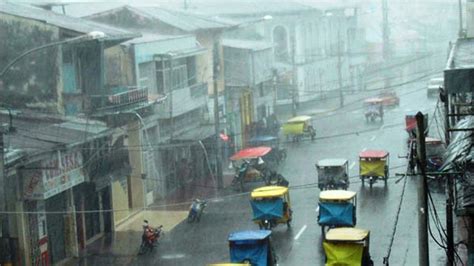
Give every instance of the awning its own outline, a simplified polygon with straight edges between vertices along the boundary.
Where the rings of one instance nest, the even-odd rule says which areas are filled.
[[[194,141],[203,140],[214,135],[215,135],[215,130],[214,125],[202,125],[204,126],[199,126],[173,136],[173,140],[184,141]]]
[[[471,154],[472,140],[473,131],[458,131],[454,133],[451,141],[447,148],[445,153],[443,157],[444,165],[439,169],[442,171],[449,171],[463,165],[468,161],[472,159],[469,155]],[[466,117],[458,122],[454,127],[456,129],[466,129],[474,127],[474,117]]]

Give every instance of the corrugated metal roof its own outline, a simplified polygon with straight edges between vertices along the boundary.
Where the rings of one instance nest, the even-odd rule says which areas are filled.
[[[465,39],[458,39],[454,47],[454,52],[451,63],[450,69],[470,68],[474,68],[474,38],[467,38]]]
[[[253,16],[261,14],[261,15],[284,14],[298,13],[300,12],[316,10],[315,8],[292,1],[278,1],[278,2],[266,0],[261,0],[257,1],[253,0],[223,1],[218,0],[216,1],[208,1],[196,3],[192,3],[189,9],[199,11],[208,14],[236,16]]]
[[[191,35],[162,35],[146,33],[143,33],[142,36],[143,37],[135,38],[124,43],[125,44],[137,44],[153,42],[161,41],[165,40],[178,39],[189,36]]]
[[[470,131],[458,131],[453,133],[450,144],[449,144],[443,157],[444,163],[440,170],[447,172],[453,170],[455,170],[460,167],[461,170],[465,163],[472,160],[472,156],[470,156],[472,148],[472,139],[474,132]],[[474,127],[474,117],[470,116],[460,120],[454,127],[456,129],[468,129]]]
[[[140,7],[131,9],[140,10],[144,14],[152,17],[172,26],[180,29],[184,31],[192,32],[193,31],[213,29],[220,29],[232,26],[228,21],[221,20],[217,18],[212,18],[192,12],[181,10],[172,10],[154,7]]]
[[[229,39],[225,39],[221,41],[223,46],[224,46],[241,49],[256,50],[260,50],[269,49],[275,46],[271,43],[262,41],[246,40]]]
[[[6,152],[9,162],[19,159],[19,155],[25,155],[32,156],[54,150],[59,146],[70,145],[76,145],[87,142],[110,133],[109,129],[102,123],[91,120],[77,120],[77,119],[59,122],[52,120],[51,121],[36,119],[33,117],[23,117],[15,116],[13,120],[13,124],[15,131],[4,136],[5,140]]]
[[[60,28],[71,30],[80,33],[88,33],[94,31],[99,31],[106,34],[106,39],[129,39],[140,36],[140,34],[134,33],[121,29],[98,23],[78,18],[71,17],[63,15],[32,6],[26,5],[15,4],[8,2],[0,4],[0,13],[2,13],[25,18],[34,20],[59,27]]]

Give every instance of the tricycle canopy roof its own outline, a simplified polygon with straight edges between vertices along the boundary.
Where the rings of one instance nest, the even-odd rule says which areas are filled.
[[[229,234],[228,241],[238,241],[243,244],[245,241],[249,241],[262,240],[267,238],[271,235],[271,231],[269,230],[249,230],[245,231],[241,231],[233,232]]]
[[[334,166],[336,167],[343,166],[348,163],[348,160],[346,159],[324,159],[317,162],[317,164],[318,167],[330,167]]]
[[[362,241],[366,239],[369,235],[370,231],[368,230],[356,228],[344,227],[340,227],[342,228],[334,228],[329,230],[326,235],[326,240],[329,241],[355,242]]]
[[[250,139],[249,142],[263,142],[272,141],[278,139],[277,137],[269,135],[263,135],[261,136],[257,136]]]
[[[324,191],[321,191],[320,194],[320,199],[323,200],[349,200],[355,197],[356,196],[356,192],[343,190],[328,190]]]
[[[251,193],[251,198],[269,198],[280,197],[289,192],[287,187],[279,186],[264,186],[266,187],[261,187],[253,190]]]
[[[388,156],[389,154],[387,151],[383,150],[367,150],[359,153],[359,157],[364,158],[384,158]]]
[[[312,119],[311,116],[306,116],[302,115],[304,116],[297,116],[292,118],[287,121],[287,123],[299,123],[308,121]]]
[[[261,146],[257,147],[248,148],[241,150],[236,153],[231,157],[230,156],[230,160],[252,159],[262,157],[269,153],[272,149],[271,147],[264,146]]]
[[[380,98],[374,97],[373,98],[369,98],[364,100],[365,103],[380,104],[384,101]]]
[[[425,143],[428,144],[441,144],[443,143],[442,140],[436,138],[426,137],[425,139]]]
[[[232,263],[229,262],[225,263],[219,263],[209,264],[206,266],[248,266],[251,264],[245,263]]]

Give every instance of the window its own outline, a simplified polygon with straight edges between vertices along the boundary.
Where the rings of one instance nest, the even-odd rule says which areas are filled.
[[[172,68],[171,66],[170,59],[164,62],[160,61],[156,61],[156,67],[157,71],[156,73],[157,85],[158,91],[162,93],[169,91],[171,86],[172,90],[185,88],[192,85],[196,83],[196,70],[195,57],[187,57],[189,58],[172,59]]]

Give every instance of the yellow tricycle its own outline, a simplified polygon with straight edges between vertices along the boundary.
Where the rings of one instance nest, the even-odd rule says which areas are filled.
[[[291,227],[292,213],[288,187],[278,186],[266,186],[255,189],[251,193],[251,206],[253,210],[253,221],[258,224],[260,229],[265,229],[270,230],[278,224],[286,224],[288,228]]]
[[[309,116],[298,116],[290,119],[285,123],[284,123],[282,127],[283,133],[288,139],[292,136],[293,141],[298,142],[304,137],[310,137],[313,141],[316,136],[316,131],[312,124],[312,118]]]

